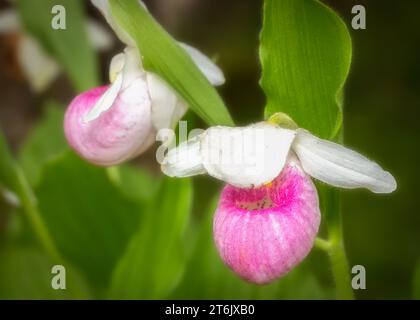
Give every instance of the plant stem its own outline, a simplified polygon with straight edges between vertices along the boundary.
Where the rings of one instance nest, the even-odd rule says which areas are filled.
[[[26,178],[19,166],[15,166],[16,178],[16,191],[20,200],[25,213],[29,221],[33,228],[34,232],[40,243],[44,248],[46,252],[50,257],[54,263],[58,263],[62,264],[63,260],[59,252],[55,246],[50,234],[42,219],[37,207],[36,200],[31,188],[28,183]]]
[[[107,167],[106,170],[108,177],[111,181],[118,185],[119,184],[121,183],[121,178],[120,171],[118,166],[113,166],[111,167]]]
[[[333,275],[336,285],[338,299],[348,300],[353,298],[353,294],[352,290],[350,286],[351,281],[349,275],[349,267],[348,262],[346,257],[341,235],[336,232],[333,237],[329,240],[322,239],[320,238],[316,238],[315,243],[315,247],[329,254],[329,258],[330,257]]]
[[[330,241],[323,239],[317,237],[315,240],[315,247],[328,253],[330,253],[332,247]]]
[[[54,264],[59,264],[64,266],[68,266],[65,260],[57,249],[37,207],[37,202],[32,190],[21,168],[17,165],[14,166],[16,179],[15,184],[15,189],[23,208],[23,210],[27,217],[39,242],[44,249],[46,253]],[[76,299],[86,299],[87,295],[85,292],[76,285],[72,287],[72,293]],[[68,273],[67,276],[68,282],[73,284],[79,281],[74,277],[73,273]]]
[[[341,230],[341,226],[336,226],[340,229],[335,229],[330,232],[330,244],[331,242],[330,256],[332,271],[336,285],[337,294],[337,298],[343,300],[350,300],[354,298],[352,289],[351,285],[351,281],[349,272],[349,266],[345,252],[343,242],[342,234]]]
[[[328,227],[328,241],[330,246],[329,253],[333,276],[336,284],[337,298],[343,300],[349,300],[354,298],[351,283],[349,266],[345,252],[343,240],[341,209],[341,200],[340,191],[326,186],[321,187],[324,203],[324,211],[326,215]]]

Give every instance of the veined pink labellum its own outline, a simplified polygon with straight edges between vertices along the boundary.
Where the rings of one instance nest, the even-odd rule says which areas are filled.
[[[320,214],[317,191],[309,176],[305,174],[300,165],[295,159],[291,157],[286,164],[281,174],[271,183],[262,187],[245,189],[227,185],[224,189],[214,219],[214,237],[217,248],[222,259],[232,270],[245,280],[259,284],[269,283],[283,276],[304,259],[313,246],[320,223]]]

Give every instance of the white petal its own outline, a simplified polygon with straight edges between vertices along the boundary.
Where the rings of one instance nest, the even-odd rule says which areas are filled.
[[[187,106],[179,96],[175,92],[175,91],[168,86],[165,81],[155,74],[148,72],[147,75],[147,80],[149,89],[149,93],[152,101],[152,120],[156,129],[169,128],[174,128],[176,124],[182,117],[187,110]]]
[[[234,128],[226,127],[212,127],[203,135],[201,148],[203,164],[208,173],[212,176],[233,185],[244,188],[260,186],[270,182],[276,178],[280,173],[285,163],[293,140],[296,134],[294,130],[285,129],[263,123],[241,128],[239,127]]]
[[[43,49],[34,39],[29,36],[24,35],[21,40],[18,52],[18,57],[20,65],[33,90],[36,92],[41,92],[45,90],[58,75],[60,70],[59,66]]]
[[[206,173],[206,171],[202,164],[201,151],[201,136],[197,136],[187,141],[182,143],[176,148],[171,149],[168,153],[163,162],[161,166],[162,172],[171,177],[187,177],[196,175]]]
[[[299,158],[304,170],[313,177],[319,180],[334,186],[350,189],[364,187],[376,193],[388,193],[393,192],[396,188],[396,182],[394,178],[390,173],[383,170],[379,165],[356,152],[335,143],[317,138],[305,130],[298,129],[296,138],[293,144],[293,148]]]
[[[123,81],[123,74],[119,73],[115,81],[114,82],[101,97],[97,102],[93,108],[84,116],[83,121],[85,122],[89,122],[98,118],[101,114],[107,110],[113,105],[121,90]]]
[[[4,32],[4,34],[18,31],[20,28],[20,22],[17,13],[14,9],[7,9],[0,12],[0,34]]]
[[[143,68],[141,59],[137,48],[133,47],[126,47],[123,52],[115,55],[111,60],[109,71],[109,78],[111,83],[114,82],[118,74],[122,72],[124,73],[124,79],[125,83],[129,84],[135,79],[145,76],[145,72]]]
[[[123,80],[123,88],[125,88],[131,84],[135,80],[141,77],[145,77],[146,75],[145,71],[144,71],[139,53],[136,47],[127,47],[124,51],[124,60],[123,75],[124,73]]]
[[[118,53],[120,54],[116,54],[111,60],[111,61],[109,69],[109,78],[111,83],[113,83],[118,75],[123,70],[125,63],[125,54],[123,53]]]
[[[101,25],[94,20],[88,20],[86,23],[87,33],[91,43],[92,43],[93,47],[99,50],[106,50],[112,47],[113,43],[113,39],[107,30],[102,27],[102,25]]]
[[[207,78],[212,85],[217,86],[224,84],[225,80],[224,74],[220,68],[215,64],[205,55],[195,48],[191,46],[184,43],[179,42],[179,44],[191,57],[194,62],[201,71]]]
[[[120,92],[134,83],[138,79],[143,78],[145,73],[141,66],[140,58],[136,48],[131,48],[129,47],[125,49],[123,54],[118,54],[111,60],[110,71],[110,75],[111,81],[115,79],[112,84],[97,102],[95,106],[85,115],[83,121],[88,122],[94,120],[102,113],[109,109],[114,103]]]

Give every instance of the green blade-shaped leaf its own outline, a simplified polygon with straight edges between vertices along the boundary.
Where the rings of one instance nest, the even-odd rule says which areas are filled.
[[[66,290],[54,290],[51,285],[51,281],[54,275],[50,272],[54,264],[43,254],[34,248],[29,248],[13,246],[1,247],[0,254],[0,299],[85,299],[89,298],[89,289],[75,270],[68,266],[65,266],[66,278]]]
[[[192,196],[192,190],[190,181],[186,179],[182,180],[167,179],[165,179],[154,203],[151,207],[139,230],[134,236],[113,274],[110,294],[112,298],[124,299],[159,298],[165,298],[177,284],[184,270],[185,262],[185,250],[184,235],[186,225],[189,219]]]
[[[85,19],[82,1],[78,0],[17,0],[17,7],[21,18],[27,32],[28,32],[39,41],[51,56],[58,60],[72,81],[77,91],[82,91],[97,85],[98,81],[98,71],[96,58],[87,36]],[[52,13],[52,8],[57,5],[61,5],[65,8],[66,30],[56,30],[52,28],[52,20],[54,16]]]
[[[58,248],[67,260],[84,273],[87,279],[98,288],[104,290],[107,284],[111,272],[133,233],[137,230],[141,212],[141,208],[138,203],[126,198],[110,180],[104,170],[88,164],[70,152],[65,152],[62,156],[48,163],[44,169],[43,178],[35,191],[38,198],[40,209],[45,222]]]
[[[169,83],[185,100],[196,113],[209,124],[214,125],[233,125],[233,122],[222,100],[216,91],[186,53],[177,43],[153,18],[139,3],[138,0],[110,0],[112,11],[118,22],[131,36],[135,40],[143,58],[143,62],[147,70],[155,72]]]
[[[147,203],[153,200],[159,189],[161,182],[160,176],[153,175],[153,174],[145,169],[126,164],[115,167],[109,168],[108,171],[111,175],[111,179],[128,198],[141,202],[143,204]]]
[[[29,134],[19,154],[19,161],[23,169],[30,184],[33,185],[39,181],[43,164],[55,156],[61,153],[68,148],[64,135],[63,126],[64,110],[54,103],[49,103],[46,107],[44,116]]]
[[[30,186],[24,174],[22,169],[14,160],[9,152],[4,138],[0,130],[0,187],[4,187],[15,193],[19,200],[26,217],[31,224],[40,242],[51,258],[57,261],[61,261],[60,256],[50,238],[48,230],[46,229],[38,211],[36,199]]]
[[[349,71],[351,60],[351,41],[347,28],[341,19],[331,10],[317,0],[265,0],[263,29],[261,35],[260,55],[263,71],[261,83],[267,97],[266,116],[281,111],[291,116],[299,126],[307,129],[323,138],[332,138],[338,133],[342,120],[340,97],[343,86]]]

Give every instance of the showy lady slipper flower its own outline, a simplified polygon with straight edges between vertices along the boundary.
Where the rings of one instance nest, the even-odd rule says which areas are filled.
[[[184,100],[161,79],[155,74],[144,70],[138,49],[132,39],[114,22],[109,10],[109,5],[107,0],[92,1],[101,11],[120,39],[128,45],[124,52],[117,55],[112,59],[109,73],[111,85],[92,89],[77,96],[71,103],[66,112],[64,125],[66,137],[71,147],[82,157],[88,161],[97,165],[106,166],[115,165],[140,155],[154,142],[157,131],[164,128],[173,128],[186,111],[188,107]],[[222,72],[212,61],[197,50],[185,44],[180,44],[203,73],[213,85],[219,85],[224,83],[224,77]]]
[[[162,171],[169,176],[182,177],[206,173],[228,183],[222,192],[214,219],[213,229],[216,246],[223,261],[235,272],[244,279],[259,284],[265,284],[281,277],[304,259],[313,246],[320,223],[320,212],[317,191],[310,177],[337,187],[348,188],[367,188],[376,193],[388,193],[396,190],[396,181],[390,173],[382,170],[380,166],[357,153],[338,144],[318,138],[305,130],[295,127],[294,123],[284,114],[278,114],[274,117],[284,126],[267,122],[258,123],[247,127],[213,127],[169,151],[162,164]]]

